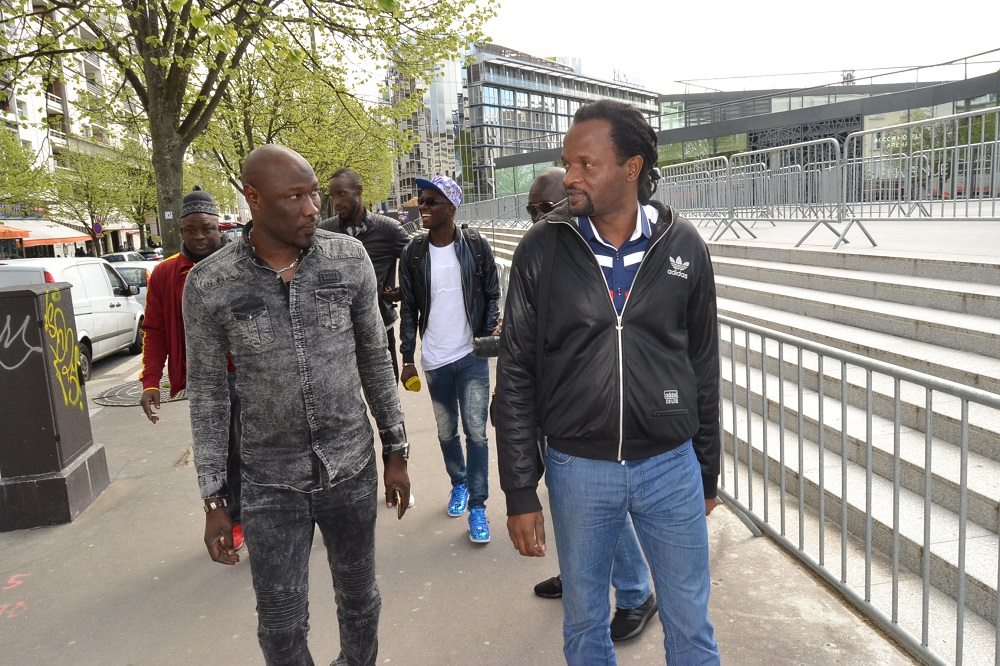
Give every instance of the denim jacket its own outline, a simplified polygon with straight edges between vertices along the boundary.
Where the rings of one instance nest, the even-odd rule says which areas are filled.
[[[248,226],[242,237],[197,264],[188,276],[183,299],[188,368],[188,396],[192,421],[194,459],[203,498],[227,495],[226,470],[229,411],[225,349],[229,349],[238,372],[236,389],[242,402],[242,475],[247,482],[308,492],[353,477],[372,459],[374,439],[362,392],[378,426],[383,454],[399,453],[406,445],[404,423],[378,305],[375,272],[362,244],[349,236],[317,230],[314,244],[304,252],[296,272],[288,285],[251,250]]]

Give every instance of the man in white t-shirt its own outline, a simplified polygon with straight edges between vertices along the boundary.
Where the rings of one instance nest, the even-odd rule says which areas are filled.
[[[401,310],[400,347],[403,363],[400,379],[407,388],[418,375],[414,361],[417,332],[421,338],[421,365],[432,401],[442,453],[452,486],[447,510],[449,516],[460,517],[469,509],[469,535],[473,543],[489,543],[490,532],[485,503],[488,497],[488,473],[489,449],[486,432],[490,391],[488,360],[473,355],[474,339],[499,333],[499,284],[493,254],[486,240],[477,231],[457,228],[454,216],[463,199],[460,187],[447,176],[439,175],[430,180],[418,179],[420,216],[426,233],[417,234],[404,251],[400,265]],[[467,446],[463,452],[458,426],[460,415]]]

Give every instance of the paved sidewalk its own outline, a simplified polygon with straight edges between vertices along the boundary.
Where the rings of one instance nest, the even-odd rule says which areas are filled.
[[[113,483],[73,524],[0,534],[0,636],[5,664],[143,664],[260,663],[248,554],[232,569],[211,562],[202,543],[203,516],[190,454],[191,440],[187,401],[164,404],[159,425],[148,424],[138,407],[102,407],[92,414],[94,438],[105,446]],[[493,543],[481,547],[468,542],[466,519],[450,519],[444,510],[450,486],[440,457],[428,394],[402,392],[412,450],[410,469],[417,503],[400,523],[392,510],[381,510],[377,527],[379,578],[383,601],[379,665],[561,664],[561,603],[534,597],[531,586],[558,570],[551,535],[549,556],[540,560],[519,557],[506,536],[503,499],[493,464],[491,472]],[[709,518],[713,582],[712,615],[725,663],[747,665],[860,663],[865,664],[908,664],[913,662],[766,538],[754,538],[725,506]],[[319,535],[312,560],[311,647],[318,665],[336,657],[338,641],[335,607]],[[662,631],[655,621],[641,637],[617,646],[620,663],[662,664]],[[90,395],[135,377],[137,360],[120,361],[120,372],[88,387]]]

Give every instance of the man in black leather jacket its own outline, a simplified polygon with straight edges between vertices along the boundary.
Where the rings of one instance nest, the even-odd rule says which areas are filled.
[[[400,350],[404,360],[400,380],[409,388],[408,381],[418,376],[414,360],[417,331],[421,336],[421,363],[432,401],[440,445],[452,487],[447,509],[448,515],[457,518],[469,512],[469,536],[472,543],[489,543],[491,536],[486,511],[489,451],[486,430],[490,392],[488,360],[473,355],[474,338],[488,336],[497,331],[499,314],[499,284],[494,257],[483,235],[457,227],[453,218],[463,199],[460,187],[449,177],[440,174],[430,180],[418,179],[420,212],[426,234],[417,234],[404,251],[400,266],[401,303]],[[466,435],[466,453],[462,448],[458,427],[459,415]]]
[[[545,556],[545,532],[536,486],[544,468],[535,436],[539,427],[546,440],[544,467],[564,586],[564,654],[569,664],[616,663],[609,628],[609,585],[614,549],[630,516],[653,575],[669,664],[719,664],[719,655],[708,613],[709,586],[707,516],[715,506],[721,449],[719,415],[719,354],[714,279],[708,248],[696,229],[673,210],[650,202],[657,155],[656,135],[640,113],[625,104],[606,100],[580,107],[562,146],[568,202],[527,231],[514,256],[500,347],[495,409],[501,486],[506,494],[509,536],[522,556]],[[538,327],[543,331],[541,359],[536,351]]]

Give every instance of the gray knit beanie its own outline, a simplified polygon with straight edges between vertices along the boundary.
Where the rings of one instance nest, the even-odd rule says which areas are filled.
[[[181,218],[196,213],[204,213],[218,217],[220,216],[218,207],[212,196],[196,184],[192,191],[184,197],[181,214]]]

